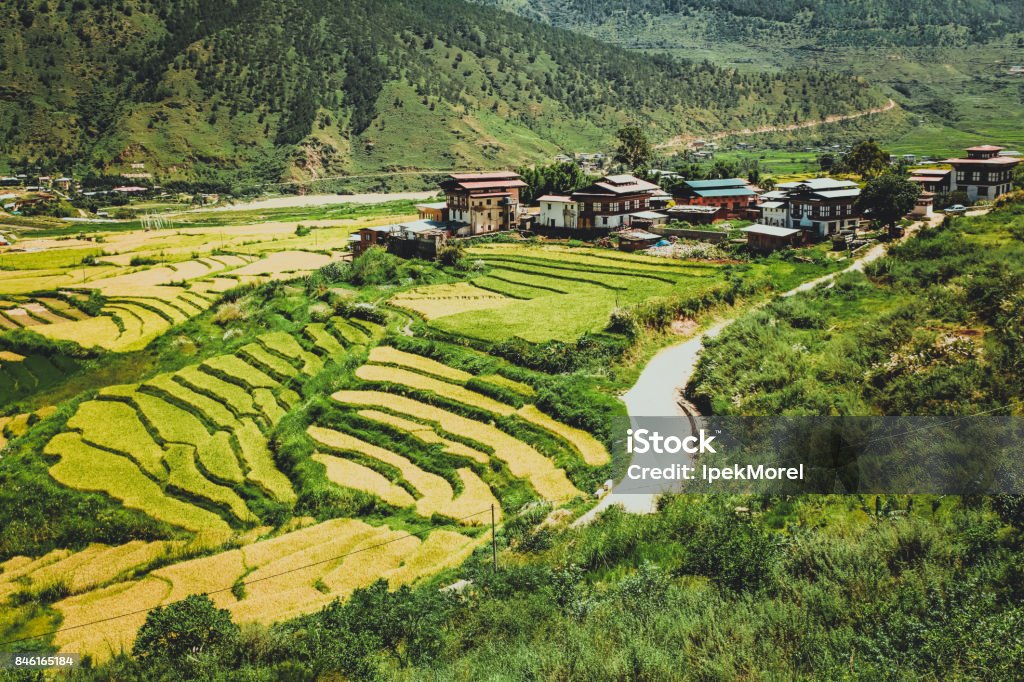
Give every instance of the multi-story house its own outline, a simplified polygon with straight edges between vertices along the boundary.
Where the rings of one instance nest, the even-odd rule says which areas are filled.
[[[527,186],[518,174],[508,171],[470,173],[453,173],[440,185],[446,196],[447,218],[452,224],[452,230],[459,235],[473,235],[511,229],[518,224],[520,190]]]
[[[966,193],[969,201],[990,200],[1010,191],[1012,187],[1012,178],[1014,169],[1020,162],[1021,158],[999,155],[1003,148],[995,145],[982,145],[966,149],[968,157],[947,159],[944,163],[953,165],[950,191],[961,191]]]
[[[582,228],[621,228],[629,225],[631,214],[650,209],[650,197],[661,190],[658,186],[630,175],[614,175],[604,177],[595,183],[573,193],[570,199],[579,205],[577,225]]]
[[[853,229],[859,226],[861,217],[855,206],[861,190],[855,182],[828,178],[813,179],[778,184],[776,190],[763,195],[760,207],[762,224],[793,229],[801,229],[823,238],[838,233],[844,229]]]

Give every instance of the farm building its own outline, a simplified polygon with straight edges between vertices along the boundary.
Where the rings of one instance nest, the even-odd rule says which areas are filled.
[[[756,224],[741,229],[747,236],[747,243],[750,250],[760,252],[769,252],[798,245],[802,241],[803,231],[796,228],[789,228],[770,225]]]
[[[630,214],[650,209],[650,197],[661,190],[658,186],[630,175],[614,175],[603,177],[595,183],[573,193],[570,198],[579,204],[578,226],[582,228],[599,227],[621,228],[628,224]]]
[[[735,217],[752,203],[756,197],[756,192],[751,188],[746,180],[739,178],[730,178],[711,180],[690,180],[684,181],[682,187],[678,190],[680,203],[702,206],[720,206],[725,213],[724,217]]]
[[[983,145],[967,148],[967,157],[946,159],[944,163],[952,164],[953,170],[950,191],[964,191],[970,201],[993,199],[1002,194],[1009,192],[1012,186],[1012,177],[1014,169],[1022,160],[1017,157],[998,155],[1004,148],[993,145]]]
[[[685,222],[692,224],[710,224],[716,220],[724,219],[724,211],[718,206],[705,206],[684,204],[670,207],[666,211],[670,220]]]
[[[632,252],[650,248],[659,242],[663,238],[658,235],[639,229],[631,229],[617,233],[619,240],[619,250],[627,252]]]
[[[474,235],[511,229],[518,224],[520,190],[527,186],[518,174],[510,171],[494,171],[474,173],[454,173],[441,183],[441,189],[446,193],[447,219],[454,224],[453,229],[458,235]]]
[[[645,228],[664,225],[668,222],[668,218],[667,214],[660,212],[647,210],[636,212],[629,216],[629,226],[634,227]]]

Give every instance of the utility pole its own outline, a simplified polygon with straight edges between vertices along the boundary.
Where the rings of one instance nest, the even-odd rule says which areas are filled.
[[[492,503],[491,508],[492,541],[491,543],[492,547],[492,560],[494,573],[497,573],[497,563],[496,540],[495,506]]]

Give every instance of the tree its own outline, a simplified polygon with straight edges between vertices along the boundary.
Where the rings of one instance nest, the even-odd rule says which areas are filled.
[[[859,210],[869,214],[877,222],[888,227],[891,235],[895,233],[895,225],[902,217],[913,209],[920,192],[919,186],[896,172],[887,172],[869,181],[862,191],[857,203]]]
[[[227,610],[217,608],[207,595],[191,595],[184,600],[165,607],[159,607],[150,612],[136,639],[132,652],[133,656],[141,662],[163,663],[180,670],[191,667],[197,658],[217,658],[228,650],[238,640],[239,628],[232,620]]]
[[[569,194],[591,183],[592,179],[574,162],[561,162],[545,166],[527,167],[521,167],[517,171],[529,186],[522,191],[520,199],[524,203],[533,203],[538,198],[546,194]]]
[[[836,160],[834,155],[830,153],[825,153],[818,157],[817,162],[818,160],[819,167],[822,172],[829,172],[836,166]]]
[[[864,177],[872,177],[878,175],[889,168],[889,154],[880,148],[872,138],[854,146],[843,158],[838,168],[844,172],[858,174]]]
[[[615,157],[616,161],[625,165],[629,168],[634,170],[645,165],[650,161],[652,154],[650,142],[640,127],[635,125],[622,127],[617,133],[619,144]]]

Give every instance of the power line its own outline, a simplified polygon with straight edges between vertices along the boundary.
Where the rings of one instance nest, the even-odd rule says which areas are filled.
[[[248,586],[260,582],[280,577],[292,573],[343,559],[353,555],[365,552],[427,533],[434,529],[429,529],[415,533],[411,533],[391,540],[326,559],[283,571],[275,574],[241,582],[241,586]],[[186,600],[180,599],[172,602],[80,624],[8,641],[0,642],[0,646],[4,646],[48,637],[65,632],[101,624],[124,618],[149,612],[159,608],[170,607]],[[206,596],[234,590],[238,582],[231,586],[188,596]],[[453,520],[458,522],[487,513],[493,513],[493,506],[478,512]]]

